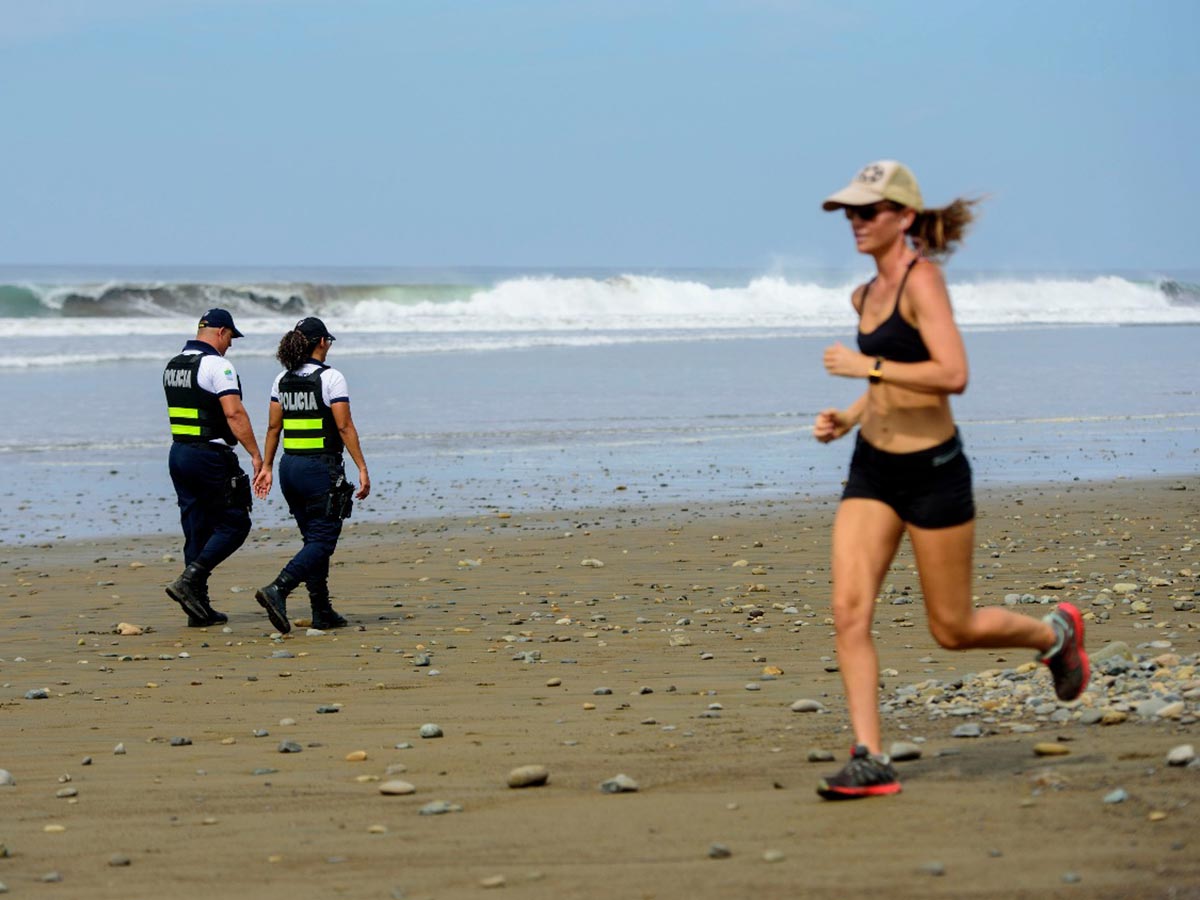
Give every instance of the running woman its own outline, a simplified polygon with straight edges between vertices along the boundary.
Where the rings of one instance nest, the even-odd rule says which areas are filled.
[[[866,380],[866,391],[846,409],[827,408],[816,415],[814,438],[827,444],[858,428],[848,478],[834,521],[832,544],[833,609],[837,652],[855,742],[845,768],[819,782],[818,793],[827,800],[850,799],[897,793],[902,789],[889,757],[882,753],[878,701],[879,660],[870,634],[876,598],[904,534],[908,536],[915,558],[932,636],[946,649],[1020,647],[1033,649],[1050,670],[1058,698],[1074,701],[1086,687],[1090,675],[1081,612],[1067,602],[1041,620],[996,607],[973,608],[971,587],[975,511],[970,467],[950,407],[950,396],[963,393],[969,380],[967,359],[938,260],[949,256],[973,219],[974,200],[957,199],[941,209],[926,209],[914,174],[903,164],[887,159],[865,166],[848,185],[824,201],[825,211],[844,210],[858,251],[875,259],[876,276],[854,290],[851,301],[858,315],[857,352],[837,342],[824,351],[824,366],[831,375]]]

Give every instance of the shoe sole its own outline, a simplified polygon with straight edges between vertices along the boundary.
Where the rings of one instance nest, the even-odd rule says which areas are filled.
[[[834,801],[860,799],[876,796],[882,796],[898,794],[902,791],[902,786],[898,781],[889,784],[858,788],[839,786],[830,787],[824,781],[817,787],[817,793],[824,799]]]
[[[1085,632],[1083,619],[1079,610],[1072,603],[1060,603],[1058,609],[1071,619],[1074,630],[1074,640],[1076,652],[1081,662],[1083,674],[1078,692],[1074,696],[1067,698],[1058,698],[1065,702],[1069,702],[1078,699],[1086,689],[1090,681],[1090,661],[1084,647],[1084,636]]]
[[[174,602],[178,603],[190,618],[207,619],[207,613],[202,606],[195,604],[187,598],[173,591],[172,587],[169,586],[165,588],[165,592]]]
[[[291,625],[287,618],[280,615],[278,611],[270,602],[264,593],[261,591],[256,591],[255,598],[258,603],[266,612],[271,623],[280,633],[284,634],[289,633],[291,629]]]

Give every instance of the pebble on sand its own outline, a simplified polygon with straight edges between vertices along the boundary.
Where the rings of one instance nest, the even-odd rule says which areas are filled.
[[[536,764],[517,767],[508,774],[507,783],[510,788],[520,788],[542,786],[548,782],[549,774],[548,770],[545,766]]]
[[[619,774],[601,783],[599,787],[601,792],[608,793],[637,792],[639,789],[637,782],[630,777],[624,774]]]
[[[1038,756],[1056,756],[1067,755],[1071,752],[1069,748],[1063,744],[1052,742],[1040,742],[1034,745],[1033,750],[1034,754]]]
[[[818,712],[824,709],[823,705],[818,701],[810,699],[799,699],[792,703],[790,709],[794,712]]]
[[[1190,744],[1183,744],[1172,749],[1167,756],[1167,763],[1171,766],[1186,766],[1197,758],[1194,745]],[[2,777],[0,777],[0,783],[3,783]]]
[[[379,792],[384,795],[391,796],[409,795],[416,792],[415,786],[408,782],[400,780],[391,780],[379,784]]]
[[[889,756],[894,761],[910,761],[920,759],[922,755],[922,749],[918,744],[910,742],[902,742],[898,741],[893,743],[889,749]]]
[[[367,752],[364,750],[357,750],[346,755],[345,760],[349,762],[358,762],[367,760],[368,756]]]
[[[8,770],[0,769],[0,786],[15,786],[16,783],[14,778]]]
[[[440,726],[432,723],[428,723],[421,726],[419,733],[421,737],[426,739],[439,738],[443,737],[443,732]]]
[[[122,622],[117,625],[116,633],[125,636],[134,636],[143,634],[144,630],[142,627],[132,623]]]

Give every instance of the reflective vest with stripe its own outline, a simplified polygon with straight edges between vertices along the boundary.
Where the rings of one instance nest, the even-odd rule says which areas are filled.
[[[328,454],[341,455],[344,445],[329,406],[324,402],[320,377],[326,366],[322,367],[307,375],[300,375],[293,372],[286,373],[281,377],[277,390],[283,417],[283,449],[285,453],[307,455]]]
[[[188,443],[223,439],[230,447],[237,443],[226,417],[218,396],[199,387],[197,383],[200,365],[206,353],[182,353],[170,360],[164,371],[163,380],[173,441]]]

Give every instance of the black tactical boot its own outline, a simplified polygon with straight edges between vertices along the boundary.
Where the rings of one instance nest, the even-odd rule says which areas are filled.
[[[209,571],[195,563],[189,563],[177,578],[165,588],[167,595],[181,606],[190,619],[208,620],[209,610],[207,604],[207,580]]]
[[[327,587],[315,589],[310,585],[308,590],[312,613],[312,628],[323,630],[345,627],[348,623],[331,605]]]
[[[212,608],[208,588],[208,573],[206,573],[202,582],[203,605],[208,615],[202,619],[188,614],[188,627],[198,628],[224,624],[228,622],[228,616],[223,613]]]
[[[294,578],[282,570],[275,580],[270,584],[256,591],[255,597],[257,602],[265,609],[272,624],[280,633],[285,634],[291,630],[291,625],[287,617],[286,600],[287,596],[298,583]]]

